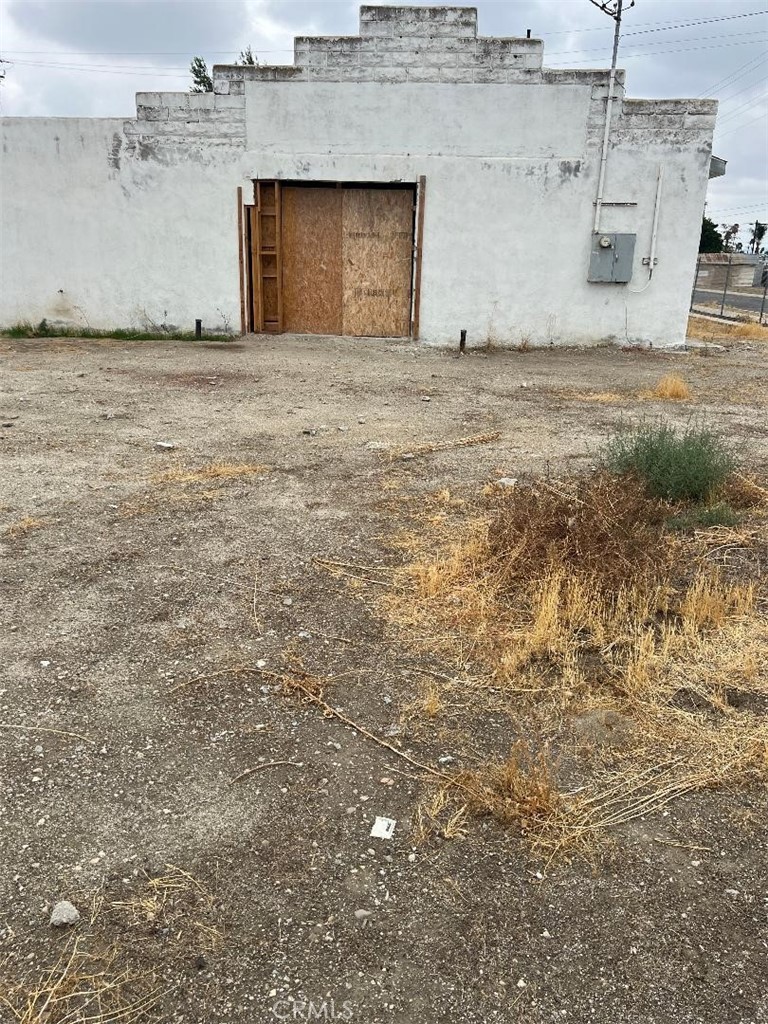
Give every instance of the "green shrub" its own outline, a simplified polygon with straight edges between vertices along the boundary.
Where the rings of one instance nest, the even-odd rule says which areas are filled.
[[[711,499],[735,467],[736,460],[730,446],[719,434],[707,427],[690,425],[681,431],[665,423],[642,424],[622,429],[608,439],[603,452],[604,465],[612,472],[619,475],[634,473],[642,479],[652,495],[671,501],[688,501],[703,502]]]
[[[718,503],[717,505],[706,507],[695,507],[680,514],[669,518],[667,522],[669,528],[681,532],[691,532],[696,529],[705,529],[716,526],[734,527],[740,523],[742,518],[728,503]]]

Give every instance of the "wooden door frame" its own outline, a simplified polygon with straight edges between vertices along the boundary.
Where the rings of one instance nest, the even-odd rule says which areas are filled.
[[[237,187],[237,209],[239,252],[241,332],[283,333],[282,229],[281,187],[376,188],[380,189],[395,188],[413,190],[414,202],[413,248],[409,326],[409,336],[413,341],[419,338],[425,202],[426,198],[426,176],[420,175],[417,182],[300,181],[271,179],[252,179],[254,205],[243,204],[243,188]],[[263,285],[264,279],[264,255],[275,256],[277,299],[278,306],[277,317],[266,323],[264,317]],[[262,244],[262,219],[264,214],[262,187],[272,187],[274,197],[274,215],[271,206],[268,216],[275,215],[275,247],[268,252]]]

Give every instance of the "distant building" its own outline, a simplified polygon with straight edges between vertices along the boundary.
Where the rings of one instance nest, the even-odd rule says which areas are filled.
[[[3,277],[0,323],[46,320],[105,328],[160,323],[266,331],[416,337],[430,344],[455,344],[465,328],[470,345],[491,337],[501,344],[677,343],[684,337],[711,157],[716,101],[696,99],[625,99],[623,70],[617,73],[611,104],[609,71],[547,69],[536,38],[478,38],[475,8],[361,7],[359,37],[296,38],[293,67],[216,66],[213,94],[138,93],[136,119],[12,118],[3,119]]]
[[[760,256],[746,253],[705,253],[700,255],[697,282],[697,287],[705,289],[721,289],[725,287],[727,275],[728,289],[749,288],[759,283],[762,264]]]

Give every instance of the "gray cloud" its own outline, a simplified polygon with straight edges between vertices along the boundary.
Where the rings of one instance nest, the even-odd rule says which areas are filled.
[[[231,49],[241,36],[246,22],[247,9],[243,0],[227,0],[199,3],[182,0],[68,0],[62,3],[51,0],[14,0],[6,5],[6,13],[20,30],[31,38],[47,41],[72,52],[165,51],[172,53],[198,53],[202,46],[212,50]]]

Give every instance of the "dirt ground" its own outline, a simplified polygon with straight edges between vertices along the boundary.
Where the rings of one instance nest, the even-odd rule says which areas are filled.
[[[768,344],[738,344],[721,351],[668,354],[611,350],[453,353],[384,342],[278,337],[223,344],[0,340],[0,474],[1,632],[0,982],[34,984],[77,936],[82,949],[125,957],[168,1021],[201,1024],[319,1019],[426,1024],[485,1021],[713,1024],[768,1023],[768,799],[764,790],[717,791],[684,797],[659,816],[622,826],[594,859],[543,865],[518,836],[479,819],[456,837],[417,842],[414,819],[426,786],[419,770],[296,694],[285,694],[272,676],[290,656],[334,682],[326,698],[349,719],[427,764],[457,757],[459,719],[416,723],[407,712],[427,671],[451,671],[413,653],[372,613],[370,601],[317,563],[317,558],[370,567],[395,557],[385,541],[400,525],[388,495],[473,492],[496,477],[584,469],[612,425],[629,416],[705,417],[733,437],[752,469],[768,471]],[[495,431],[498,441],[391,461],[378,446],[410,447]],[[470,742],[479,753],[506,753],[512,738],[511,716],[495,712]],[[693,402],[660,403],[636,397],[668,372],[679,373],[693,389]],[[50,928],[51,907],[69,899],[83,915],[75,930]],[[213,463],[249,464],[254,471],[229,477],[182,478]],[[369,836],[377,815],[397,819],[392,839]]]

